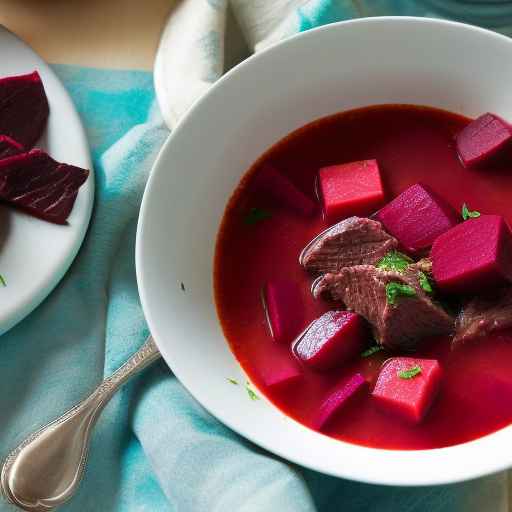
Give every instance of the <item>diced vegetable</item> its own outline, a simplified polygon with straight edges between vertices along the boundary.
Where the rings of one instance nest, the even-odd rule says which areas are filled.
[[[502,119],[492,113],[487,113],[482,115],[470,123],[457,135],[456,140],[457,151],[461,160],[465,166],[469,167],[484,163],[498,154],[507,147],[512,139],[512,131],[509,125]]]
[[[380,373],[372,395],[380,409],[413,423],[418,423],[424,418],[437,394],[442,376],[442,370],[437,360],[423,359],[404,357],[397,357],[386,361]]]
[[[255,175],[255,184],[258,190],[273,199],[277,206],[284,206],[293,211],[304,216],[310,216],[314,214],[317,208],[313,200],[296,187],[292,182],[275,168],[269,164],[265,164],[263,168]]]
[[[299,287],[295,282],[286,280],[274,280],[266,284],[263,290],[263,300],[268,323],[271,333],[275,341],[281,343],[290,343],[299,333],[301,328],[303,328],[303,305]]]
[[[440,236],[433,245],[431,255],[433,276],[439,288],[444,292],[465,294],[476,293],[495,286],[506,281],[512,281],[512,235],[503,217],[495,215],[481,215],[480,217],[469,219]]]
[[[288,354],[284,355],[276,352],[272,354],[272,357],[268,359],[267,363],[260,366],[259,371],[263,384],[267,387],[276,390],[293,384],[302,378],[302,373],[300,367],[294,359]]]
[[[377,160],[364,160],[350,163],[325,167],[319,170],[319,182],[324,212],[329,223],[335,223],[346,217],[354,215],[367,215],[375,211],[382,203],[384,199],[384,193]]]
[[[23,152],[24,150],[23,146],[10,137],[4,135],[0,135],[0,159],[15,155]]]
[[[37,142],[45,128],[49,112],[49,106],[42,82],[38,71],[24,75],[7,77],[0,80],[0,134],[9,136],[29,150]]]
[[[315,430],[324,431],[330,422],[347,403],[362,391],[367,388],[367,382],[360,373],[356,373],[347,380],[345,379],[331,392],[318,409],[314,417],[312,426]]]
[[[385,229],[399,241],[406,251],[413,253],[424,251],[429,248],[437,237],[456,225],[460,219],[456,211],[446,202],[426,186],[418,183],[407,189],[380,210],[376,217],[383,225]]]
[[[80,186],[87,180],[89,171],[78,167],[57,162],[44,152],[39,150],[34,150],[24,153],[0,160],[0,199],[28,212],[32,215],[54,223],[64,224],[72,209]]]
[[[328,370],[341,365],[358,356],[364,348],[367,340],[367,331],[364,319],[355,313],[344,311],[329,311],[314,321],[303,336],[294,345],[293,350],[298,359],[311,368],[318,370]]]

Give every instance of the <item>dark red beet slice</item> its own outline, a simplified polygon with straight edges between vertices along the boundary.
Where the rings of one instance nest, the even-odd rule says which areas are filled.
[[[441,367],[436,360],[402,357],[398,357],[389,360],[383,367],[380,373],[372,395],[379,407],[384,411],[395,415],[412,423],[419,423],[427,413],[438,391],[442,375]],[[406,378],[399,376],[418,367],[421,371],[413,376]]]
[[[355,215],[367,215],[374,212],[383,203],[384,195],[378,164],[376,160],[364,160],[321,168],[319,172],[319,181],[324,213],[329,223],[335,223],[344,218]]]
[[[259,368],[259,371],[263,384],[269,388],[276,389],[280,389],[286,387],[295,383],[302,378],[302,373],[300,367],[293,358],[287,353],[286,355],[276,352],[268,359],[266,363]]]
[[[483,163],[496,156],[502,150],[506,148],[512,139],[512,131],[509,125],[504,120],[493,114],[487,113],[482,115],[467,125],[456,137],[456,144],[458,153],[463,164],[468,167],[474,166]]]
[[[430,247],[438,236],[458,224],[459,216],[451,206],[426,186],[419,183],[410,187],[385,206],[377,213],[376,218],[383,224],[384,228],[398,240],[407,252],[417,253],[424,251]]]
[[[80,186],[86,181],[89,171],[78,167],[57,162],[44,152],[39,150],[34,150],[24,153],[0,160],[0,199],[26,211],[32,215],[57,224],[64,224],[72,209]]]
[[[280,206],[284,206],[301,215],[310,216],[315,212],[317,208],[314,202],[301,191],[287,178],[271,165],[265,164],[264,168],[257,173],[255,177],[255,183],[257,188],[263,193],[269,196]]]
[[[263,291],[264,306],[265,306],[268,323],[274,340],[281,343],[287,343],[292,341],[299,333],[302,327],[303,317],[303,306],[299,287],[293,281],[283,280],[274,280],[266,284]]]
[[[354,397],[367,387],[367,382],[360,373],[356,373],[347,380],[343,380],[325,400],[315,414],[312,425],[315,430],[321,431],[325,430],[335,415]]]
[[[0,135],[0,159],[9,157],[18,154],[25,152],[23,146],[10,137],[4,135]]]
[[[40,138],[45,128],[49,113],[49,106],[44,87],[38,72],[34,72],[26,75],[14,76],[0,79],[0,134],[6,135],[17,141],[27,149],[31,148]]]
[[[439,288],[444,292],[464,294],[479,293],[483,291],[512,280],[512,235],[502,216],[492,215],[483,215],[479,217],[467,220],[443,234],[434,242],[431,253],[433,276]]]
[[[303,335],[298,339],[293,348],[294,353],[300,361],[314,369],[322,371],[331,369],[344,364],[354,357],[358,356],[363,349],[367,340],[367,332],[365,322],[358,314],[346,311],[329,311],[314,321]]]

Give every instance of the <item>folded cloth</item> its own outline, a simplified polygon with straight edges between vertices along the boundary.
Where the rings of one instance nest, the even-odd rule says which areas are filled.
[[[31,431],[58,415],[89,392],[141,345],[148,333],[138,299],[134,269],[135,226],[144,184],[155,157],[168,133],[154,99],[151,74],[137,72],[103,71],[63,66],[55,67],[84,119],[91,145],[97,182],[96,204],[88,236],[73,266],[56,289],[28,318],[1,338],[0,349],[0,411],[0,454],[2,458]],[[93,437],[87,471],[77,496],[60,510],[83,512],[169,512],[384,512],[402,510],[410,512],[507,511],[507,473],[464,484],[431,488],[393,488],[356,483],[325,476],[290,464],[264,452],[223,426],[192,399],[163,363],[157,363],[116,395],[103,413]],[[1,502],[0,511],[15,510],[10,505]],[[310,24],[315,17],[304,14],[300,19]],[[210,5],[220,5],[220,0],[209,0]]]

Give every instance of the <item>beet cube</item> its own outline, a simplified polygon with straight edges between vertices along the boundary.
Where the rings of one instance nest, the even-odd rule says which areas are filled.
[[[484,215],[467,220],[443,234],[434,242],[431,253],[433,276],[439,288],[444,292],[465,294],[476,293],[495,286],[506,281],[512,281],[512,235],[503,217],[495,215]]]
[[[367,334],[365,322],[358,314],[346,311],[329,311],[314,321],[309,327],[305,333],[294,345],[293,350],[297,358],[309,367],[318,370],[328,370],[341,365],[353,358],[358,356],[363,349],[367,340]]]
[[[4,135],[0,135],[0,159],[15,155],[24,152],[23,146],[10,137]]]
[[[37,70],[29,74],[0,79],[0,134],[7,135],[29,149],[36,143],[41,136],[45,128],[49,113],[49,107],[43,84]]]
[[[345,379],[335,388],[323,402],[315,414],[312,425],[315,430],[322,431],[326,429],[330,422],[335,416],[346,404],[363,390],[367,388],[367,382],[360,373],[356,373],[347,380]]]
[[[386,361],[379,375],[372,395],[381,410],[388,412],[412,423],[418,423],[423,419],[436,396],[441,381],[442,371],[437,360],[423,359],[404,357],[397,357]],[[404,373],[417,368],[421,371],[412,377],[410,372],[408,378],[404,378]]]
[[[89,171],[78,167],[57,162],[44,152],[39,150],[33,150],[28,153],[24,153],[0,160],[0,200],[7,202],[23,210],[32,215],[57,224],[64,224],[72,209],[80,186],[86,181]]]
[[[266,284],[263,290],[263,301],[268,324],[272,335],[275,341],[281,343],[289,343],[298,335],[303,323],[303,305],[300,290],[298,286],[295,282],[286,280],[274,280]]]
[[[456,137],[456,143],[457,151],[461,160],[465,166],[470,167],[484,162],[495,156],[508,146],[512,138],[512,131],[509,125],[503,120],[494,114],[488,113],[482,115],[467,125]]]
[[[291,357],[289,353],[285,354],[275,352],[272,356],[267,359],[266,363],[261,365],[259,369],[260,376],[263,383],[266,387],[276,390],[292,385],[302,378],[302,373],[300,368],[296,361]]]
[[[385,206],[377,213],[376,218],[383,224],[384,228],[398,240],[407,252],[417,253],[429,248],[437,237],[459,223],[459,216],[451,206],[426,186],[419,183],[407,189]]]
[[[382,203],[384,199],[384,193],[377,160],[365,160],[326,167],[319,170],[319,181],[324,213],[329,223],[334,223],[349,216],[358,215],[367,215],[375,211]]]
[[[317,208],[314,202],[294,185],[290,180],[269,164],[265,164],[263,168],[256,174],[254,183],[259,191],[269,196],[281,206],[284,206],[293,211],[299,214],[307,217],[313,215]]]

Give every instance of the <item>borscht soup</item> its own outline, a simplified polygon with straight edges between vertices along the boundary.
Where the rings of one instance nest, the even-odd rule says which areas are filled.
[[[444,447],[476,439],[512,423],[512,233],[512,127],[498,115],[486,112],[474,120],[435,108],[407,105],[378,105],[335,114],[302,127],[275,144],[247,171],[228,203],[217,239],[214,278],[216,305],[224,333],[238,361],[260,391],[284,413],[308,427],[332,438],[375,448],[414,450]]]

